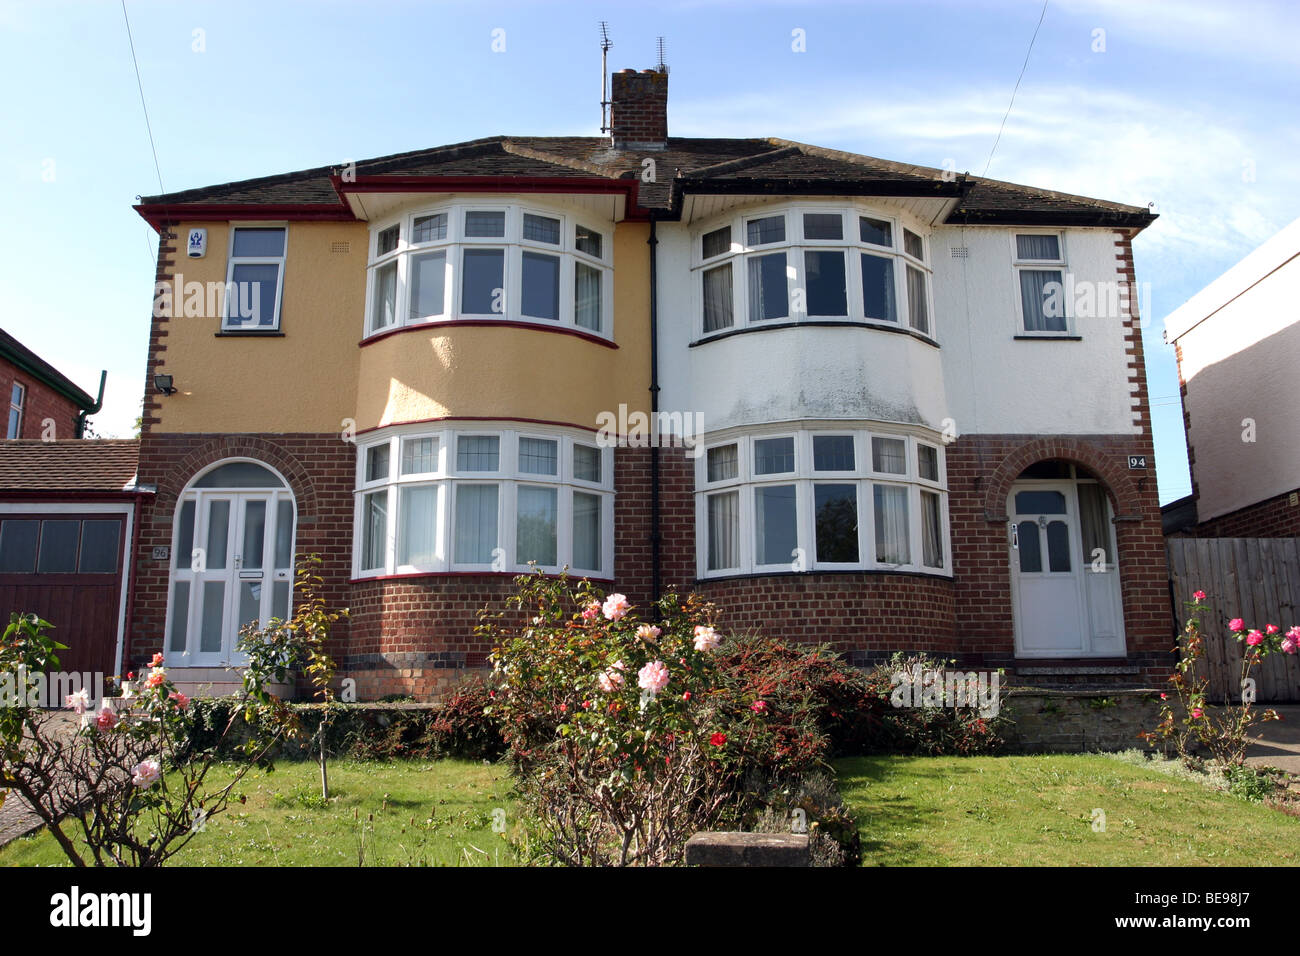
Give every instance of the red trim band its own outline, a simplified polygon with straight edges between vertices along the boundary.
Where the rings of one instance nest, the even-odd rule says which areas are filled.
[[[574,428],[599,434],[600,428],[561,421],[505,416],[440,416],[429,418],[404,421],[369,427],[356,431],[357,436],[372,432],[401,426],[442,422],[468,421],[475,422],[508,422]]]
[[[466,327],[499,327],[535,330],[548,333],[557,333],[571,335],[610,349],[619,349],[618,345],[612,341],[589,332],[560,326],[554,327],[537,323],[511,320],[479,319],[444,319],[404,326],[376,333],[359,341],[357,346],[364,347],[394,335],[430,329],[459,326]]]
[[[443,571],[439,572],[416,572],[378,575],[363,577],[354,577],[348,582],[353,585],[364,583],[436,577],[513,578],[530,572],[522,571],[499,572],[483,571]],[[614,578],[579,576],[570,574],[569,577],[578,580],[587,580],[604,584],[614,584]],[[543,572],[543,576],[549,578],[560,578],[560,573]]]

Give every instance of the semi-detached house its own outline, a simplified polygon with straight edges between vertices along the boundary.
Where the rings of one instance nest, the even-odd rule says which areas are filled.
[[[1033,680],[1145,682],[1166,674],[1170,619],[1141,338],[1134,302],[1131,239],[1154,219],[1149,210],[779,140],[669,137],[665,72],[614,73],[609,137],[504,136],[153,197],[136,207],[161,236],[137,481],[158,489],[141,518],[127,659],[138,663],[163,650],[174,679],[220,681],[243,623],[288,612],[295,554],[321,554],[331,603],[352,609],[335,651],[362,699],[393,693],[431,694],[485,661],[490,649],[473,634],[479,608],[501,600],[528,566],[590,577],[644,605],[661,588],[694,589],[723,605],[728,625],[833,644],[863,663],[900,649],[922,649]]]

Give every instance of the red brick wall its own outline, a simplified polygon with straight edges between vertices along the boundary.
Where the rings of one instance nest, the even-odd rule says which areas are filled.
[[[629,70],[614,73],[612,77],[610,124],[615,147],[629,143],[648,144],[665,144],[667,137],[667,114],[668,74],[650,70],[640,71]]]
[[[1206,521],[1179,533],[1191,537],[1285,537],[1300,536],[1300,505],[1291,504],[1291,496],[1300,493],[1298,489]]]
[[[9,404],[14,383],[23,385],[26,391],[20,434],[16,437],[24,439],[71,439],[76,437],[76,426],[80,408],[71,400],[52,389],[48,385],[6,361],[0,359],[0,396],[4,397],[0,407],[3,417],[3,428],[8,436]],[[48,418],[55,424],[53,434],[47,436],[44,432],[44,422]]]

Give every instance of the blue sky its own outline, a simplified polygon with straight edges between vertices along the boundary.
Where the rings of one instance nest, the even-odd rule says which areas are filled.
[[[676,135],[777,136],[904,161],[982,173],[1040,12],[1039,0],[833,3],[696,2],[614,3],[161,3],[127,0],[164,188],[175,190],[498,134],[596,134],[599,121],[598,19],[611,23],[610,69],[655,65],[655,36],[665,35],[671,69],[670,132]],[[1138,281],[1150,284],[1145,341],[1162,502],[1190,491],[1172,350],[1161,342],[1163,317],[1300,213],[1300,196],[1292,185],[1300,143],[1294,92],[1300,88],[1300,4],[1051,0],[988,176],[1140,205],[1152,202],[1162,217],[1134,243]],[[119,2],[0,3],[0,57],[4,230],[0,230],[0,303],[3,327],[93,392],[101,367],[109,370],[108,400],[95,425],[102,434],[130,436],[142,389],[152,287],[154,235],[131,208],[136,196],[159,191]],[[504,30],[505,51],[492,52],[493,30]],[[791,50],[796,28],[806,35],[806,52]]]

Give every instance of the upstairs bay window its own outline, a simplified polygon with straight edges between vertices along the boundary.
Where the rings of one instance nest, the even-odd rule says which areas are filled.
[[[824,570],[903,570],[950,574],[948,556],[947,501],[941,444],[916,435],[883,433],[852,428],[738,436],[707,446],[697,471],[698,572],[701,577]]]
[[[838,320],[907,326],[926,337],[933,337],[924,239],[889,216],[867,213],[857,207],[811,206],[798,205],[752,213],[695,233],[693,240],[693,259],[702,335],[788,322]]]
[[[612,284],[608,233],[569,215],[511,205],[450,204],[407,214],[399,220],[377,226],[372,235],[366,330],[367,336],[405,326],[456,318],[510,320],[578,330],[612,338],[611,320]]]
[[[585,436],[543,431],[413,431],[407,428],[370,437],[358,451],[355,571],[358,576],[431,572],[525,571],[530,561],[552,573],[565,566],[580,574],[606,578],[612,574],[613,526],[612,450],[601,448]]]

